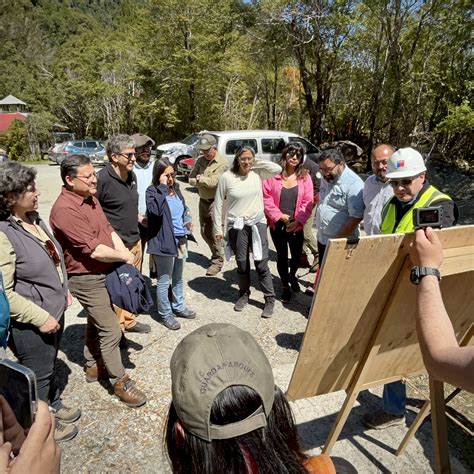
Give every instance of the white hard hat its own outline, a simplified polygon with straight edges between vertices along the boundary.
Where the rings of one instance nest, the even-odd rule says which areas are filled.
[[[415,176],[427,170],[422,156],[419,152],[412,148],[401,148],[391,155],[388,163],[388,167],[386,176],[388,179],[407,178]]]

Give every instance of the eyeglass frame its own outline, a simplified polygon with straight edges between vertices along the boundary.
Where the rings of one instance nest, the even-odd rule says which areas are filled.
[[[73,179],[76,178],[80,180],[82,182],[88,185],[92,178],[97,178],[97,172],[93,171],[89,176],[85,176],[77,175],[72,177]]]
[[[127,158],[129,162],[134,156],[136,159],[137,153],[135,152],[124,153],[120,152],[121,153],[114,153],[112,154],[122,156]]]
[[[405,188],[411,185],[415,179],[419,178],[422,174],[419,174],[415,176],[410,178],[401,178],[397,180],[398,179],[389,179],[389,184],[394,188],[396,188],[400,186]]]
[[[303,153],[299,150],[292,148],[294,149],[289,149],[286,153],[285,159],[297,157],[300,160],[302,160],[304,156],[304,153]]]
[[[53,261],[55,265],[55,266],[59,266],[61,262],[61,259],[59,254],[54,243],[49,239],[44,242],[45,244],[45,248],[48,254]]]
[[[342,163],[336,163],[335,165],[330,168],[325,168],[319,167],[319,171],[324,175],[324,174],[328,174],[332,172],[335,168],[341,164]]]

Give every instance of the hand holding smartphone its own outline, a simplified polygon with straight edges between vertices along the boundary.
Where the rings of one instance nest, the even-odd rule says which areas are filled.
[[[60,473],[60,458],[61,452],[54,439],[54,417],[50,412],[47,404],[37,399],[36,379],[34,373],[29,369],[8,359],[0,360],[0,472],[7,472],[11,474],[28,472],[55,473]]]
[[[34,415],[36,411],[38,397],[37,396],[36,378],[34,372],[30,369],[7,359],[4,359],[0,361],[0,393],[9,404],[19,423],[24,429],[30,428],[34,420]]]

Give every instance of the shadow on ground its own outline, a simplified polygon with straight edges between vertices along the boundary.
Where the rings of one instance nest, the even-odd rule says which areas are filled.
[[[276,335],[275,339],[278,346],[288,349],[293,349],[291,350],[299,351],[303,339],[304,333],[300,332],[295,334],[287,333],[281,333]]]
[[[390,453],[395,456],[396,450],[403,437],[395,443],[396,449],[378,438],[377,431],[366,429],[362,422],[362,415],[381,408],[381,398],[367,391],[362,391],[357,399],[361,405],[353,408],[339,436],[339,440],[347,440],[379,471],[385,473],[391,472],[380,459],[373,455],[370,450],[359,442],[356,438],[361,438]],[[338,413],[333,414],[298,424],[298,433],[304,450],[323,447],[332,427],[336,420]],[[431,434],[431,425],[424,423],[417,432],[416,436],[423,448],[426,458],[430,460],[430,465],[434,470],[434,457]],[[407,408],[406,419],[406,431],[416,418],[416,412]],[[415,399],[408,399],[407,403],[411,406],[421,406],[422,401]]]

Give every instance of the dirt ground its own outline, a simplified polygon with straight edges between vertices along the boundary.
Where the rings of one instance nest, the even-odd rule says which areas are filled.
[[[182,337],[201,325],[212,322],[230,322],[251,332],[262,346],[274,369],[276,382],[283,390],[287,388],[306,326],[306,314],[311,302],[309,297],[300,292],[286,308],[277,300],[274,317],[268,320],[259,317],[263,306],[263,295],[259,290],[252,290],[250,306],[243,313],[236,313],[231,309],[237,296],[235,263],[226,263],[223,272],[216,277],[205,277],[205,270],[208,264],[208,249],[196,231],[197,244],[190,243],[189,258],[185,266],[186,300],[188,306],[197,311],[198,319],[181,321],[183,327],[178,331],[169,331],[159,323],[156,311],[138,316],[140,320],[153,326],[150,334],[127,334],[129,348],[122,351],[123,362],[131,376],[148,395],[148,402],[143,408],[129,409],[110,394],[110,387],[96,383],[88,384],[84,380],[82,352],[86,319],[76,300],[66,313],[66,325],[59,356],[59,372],[65,404],[82,408],[82,417],[78,423],[80,434],[72,441],[62,445],[62,472],[101,472],[166,473],[171,471],[163,449],[163,427],[170,399],[169,360],[175,347]],[[348,460],[361,472],[433,472],[434,458],[430,422],[425,422],[402,456],[396,457],[395,452],[408,427],[400,426],[381,431],[365,431],[360,420],[361,414],[379,407],[381,387],[361,394],[332,453]],[[303,447],[311,454],[319,453],[345,397],[344,391],[298,401],[292,404]],[[454,423],[450,423],[450,443],[452,472],[473,472],[473,455],[465,448],[472,444],[472,438]],[[60,190],[59,168],[54,165],[39,165],[38,170],[38,186],[42,193],[40,197],[40,213],[46,221],[52,205]],[[420,395],[409,388],[407,424],[411,423],[420,404]],[[196,221],[198,198],[193,188],[183,182],[182,189]],[[464,398],[461,404],[461,415],[470,420],[472,435],[473,399]],[[301,278],[302,285],[309,285],[314,276],[306,275]],[[274,250],[270,269],[277,276]],[[426,377],[419,377],[417,383],[419,387],[426,386]],[[280,290],[279,279],[274,278],[277,295]],[[253,283],[257,276],[253,273]]]

